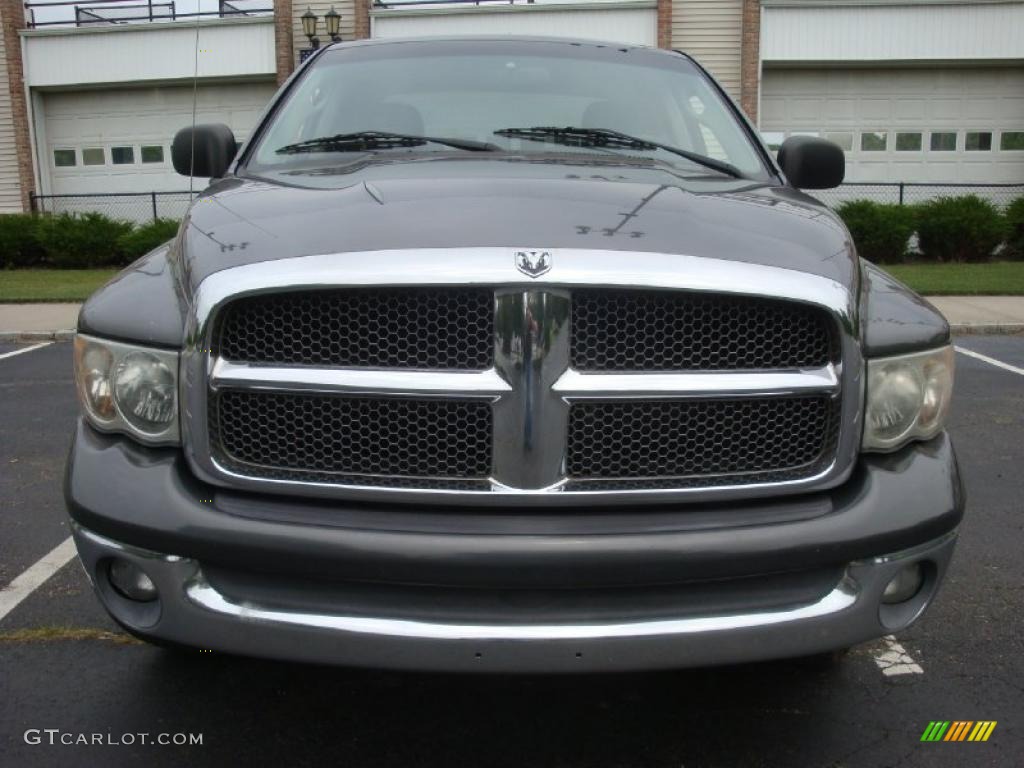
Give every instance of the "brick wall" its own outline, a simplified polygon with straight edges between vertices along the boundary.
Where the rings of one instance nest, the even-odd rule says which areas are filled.
[[[293,18],[293,5],[292,0],[275,0],[274,5],[275,40],[275,53],[278,85],[282,84],[290,75],[294,69]]]
[[[5,206],[11,210],[19,199],[22,212],[30,210],[30,194],[34,189],[34,178],[26,100],[23,78],[23,67],[18,30],[24,27],[24,13],[22,3],[17,0],[0,0],[0,25],[2,29],[3,56],[6,73],[6,83],[0,77],[0,87],[4,87],[10,103],[10,121],[7,132],[13,139],[13,162],[8,162],[3,174],[13,177],[1,180],[10,188],[13,205]],[[5,124],[8,115],[3,115]]]
[[[757,124],[760,86],[760,30],[761,8],[760,0],[743,0],[741,51],[741,68],[740,101],[743,109],[752,122]]]
[[[657,44],[659,48],[670,49],[672,46],[672,0],[657,0]]]

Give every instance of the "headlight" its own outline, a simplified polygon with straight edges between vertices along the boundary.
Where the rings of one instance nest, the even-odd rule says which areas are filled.
[[[939,433],[944,427],[952,396],[954,365],[954,351],[950,345],[939,350],[867,361],[867,383],[866,410],[863,444],[864,450],[887,451],[893,450],[914,439],[928,439]]]
[[[75,340],[75,376],[80,400],[87,419],[100,430],[125,432],[144,442],[152,444],[177,444],[179,440],[177,393],[178,353],[114,342],[77,334]]]

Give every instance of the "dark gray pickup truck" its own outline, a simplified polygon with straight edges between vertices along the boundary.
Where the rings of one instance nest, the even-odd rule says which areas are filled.
[[[154,642],[294,660],[413,669],[515,671],[614,670],[700,665],[823,653],[903,629],[923,614],[948,568],[965,502],[956,460],[944,426],[952,394],[953,356],[947,323],[929,304],[859,257],[841,220],[802,190],[837,186],[845,168],[840,149],[816,138],[790,138],[774,160],[729,97],[695,61],[680,53],[579,41],[505,37],[363,42],[327,46],[285,84],[241,147],[225,126],[197,125],[179,132],[171,151],[178,171],[213,180],[192,204],[175,240],[132,265],[84,304],[74,346],[81,412],[67,469],[66,495],[79,553],[105,608],[128,631]]]

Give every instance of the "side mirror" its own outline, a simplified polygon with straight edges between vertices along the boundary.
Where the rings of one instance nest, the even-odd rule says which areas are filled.
[[[173,166],[178,173],[187,176],[218,178],[225,174],[237,151],[237,143],[230,128],[222,124],[208,124],[183,128],[175,135],[171,148],[171,155]]]
[[[845,157],[842,149],[834,143],[820,138],[805,136],[792,136],[783,143],[778,152],[778,163],[790,183],[799,189],[830,189],[838,186],[843,182],[845,175]]]

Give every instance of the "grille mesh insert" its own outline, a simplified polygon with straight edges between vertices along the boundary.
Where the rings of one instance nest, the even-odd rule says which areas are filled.
[[[365,475],[440,478],[487,478],[491,465],[492,423],[490,403],[483,402],[443,400],[431,401],[238,391],[225,391],[211,401],[211,438],[233,468],[267,477],[266,469],[285,473],[308,472],[323,478],[333,475]],[[261,467],[259,472],[249,472],[245,467]]]
[[[735,482],[732,477],[723,480],[722,475],[737,475],[736,482],[758,482],[794,479],[815,475],[834,454],[838,431],[838,403],[821,396],[810,397],[731,400],[582,403],[571,406],[569,425],[568,467],[571,478],[623,479],[664,478],[690,478],[671,487],[706,486],[712,477],[719,485]],[[666,487],[660,479],[655,486]]]
[[[427,369],[456,369],[473,370],[490,368],[493,361],[493,293],[485,289],[354,289],[270,294],[243,298],[228,304],[220,318],[217,352],[229,361],[285,364]]]
[[[620,371],[776,369],[824,366],[837,354],[830,321],[823,311],[795,303],[756,298],[646,291],[584,290],[574,292],[572,312],[572,364],[577,370]]]

